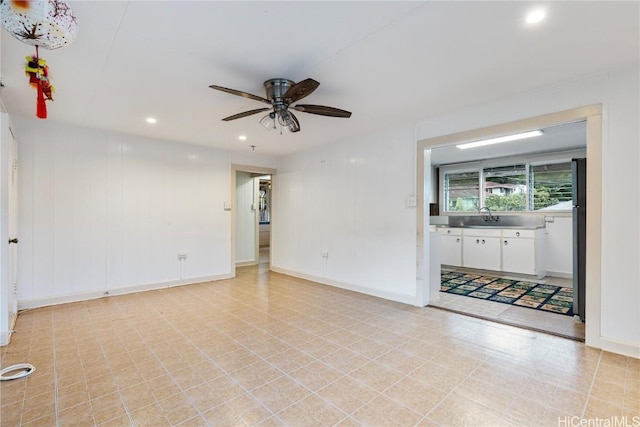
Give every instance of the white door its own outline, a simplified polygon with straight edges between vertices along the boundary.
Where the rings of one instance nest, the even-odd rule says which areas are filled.
[[[11,131],[9,133],[9,145],[8,198],[8,234],[9,238],[8,253],[8,277],[9,291],[8,300],[10,328],[14,328],[12,322],[16,320],[17,313],[17,248],[18,240],[17,236],[18,190],[17,184],[18,178],[18,171],[17,144]]]
[[[15,290],[17,253],[16,249],[17,207],[17,153],[16,144],[10,132],[8,125],[8,116],[3,112],[0,116],[0,243],[0,345],[5,345],[9,343],[10,338],[17,311],[17,296]]]

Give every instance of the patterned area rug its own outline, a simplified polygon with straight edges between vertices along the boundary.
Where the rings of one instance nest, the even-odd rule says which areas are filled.
[[[441,291],[450,293],[525,307],[572,316],[573,316],[573,289],[549,285],[490,276],[460,273],[442,270],[441,275]]]

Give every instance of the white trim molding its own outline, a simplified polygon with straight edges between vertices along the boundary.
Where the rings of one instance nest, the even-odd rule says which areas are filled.
[[[100,298],[127,294],[145,291],[155,290],[188,285],[197,284],[228,279],[234,276],[230,274],[225,274],[221,275],[207,276],[186,279],[182,280],[175,280],[157,283],[151,283],[115,288],[73,293],[45,298],[40,298],[18,301],[18,309],[23,310],[68,303]]]

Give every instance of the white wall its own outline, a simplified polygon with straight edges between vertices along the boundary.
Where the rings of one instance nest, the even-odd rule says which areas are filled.
[[[255,184],[250,172],[237,171],[236,174],[236,241],[236,263],[248,263],[257,262],[255,255],[256,233],[256,211],[251,208],[254,203],[254,188]]]
[[[603,105],[602,172],[602,252],[601,295],[586,295],[601,300],[601,345],[606,348],[640,356],[640,293],[638,278],[640,274],[640,172],[638,166],[640,158],[640,100],[639,67],[637,63],[606,72],[576,79],[509,98],[478,106],[454,113],[428,119],[419,123],[417,129],[418,140],[459,132],[598,103]]]
[[[227,277],[231,274],[230,212],[223,209],[225,202],[230,202],[230,152],[205,147],[161,141],[22,118],[13,118],[20,154],[19,229],[19,300],[22,308],[98,296],[107,291],[113,293]],[[187,252],[183,271],[177,257],[178,252]]]
[[[406,207],[406,197],[415,193],[415,142],[413,126],[404,126],[364,138],[318,147],[286,157],[281,161],[275,181],[273,199],[275,221],[272,226],[272,269],[323,282],[411,303],[415,299],[416,261],[416,208]],[[328,251],[328,258],[322,258],[323,251]]]

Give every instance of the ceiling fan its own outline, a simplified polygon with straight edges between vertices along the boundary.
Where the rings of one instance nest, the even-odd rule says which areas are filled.
[[[266,98],[237,90],[210,84],[210,88],[251,99],[269,104],[271,106],[242,112],[222,119],[224,121],[230,121],[270,110],[272,110],[260,120],[260,124],[269,130],[276,129],[278,124],[290,132],[300,132],[300,125],[298,119],[289,109],[312,114],[334,117],[350,118],[352,112],[326,106],[307,104],[290,105],[309,95],[319,86],[319,82],[309,78],[297,83],[287,79],[275,78],[264,82],[266,93]]]

